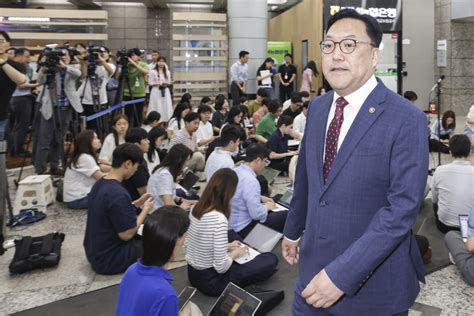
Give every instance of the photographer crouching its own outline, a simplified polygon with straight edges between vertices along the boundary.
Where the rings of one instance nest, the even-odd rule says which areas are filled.
[[[76,89],[76,79],[81,76],[80,66],[77,64],[72,65],[69,50],[63,47],[47,47],[43,53],[38,72],[38,83],[43,85],[43,89],[39,95],[37,101],[40,105],[39,112],[37,119],[37,129],[34,134],[37,138],[36,142],[38,147],[35,152],[34,161],[35,170],[37,174],[43,174],[47,172],[48,156],[50,161],[50,174],[62,175],[63,171],[59,169],[59,162],[62,161],[64,169],[65,162],[63,142],[66,133],[70,126],[73,110],[79,113],[83,113],[83,108],[80,101],[79,95]]]
[[[108,82],[115,72],[116,66],[109,62],[110,56],[110,52],[107,47],[91,46],[88,47],[85,55],[83,55],[83,61],[81,64],[81,77],[82,83],[78,90],[84,110],[83,115],[85,116],[89,116],[107,108],[108,104],[107,91],[107,84]],[[101,139],[107,132],[107,120],[103,117],[86,122],[86,128],[89,129],[95,130]]]

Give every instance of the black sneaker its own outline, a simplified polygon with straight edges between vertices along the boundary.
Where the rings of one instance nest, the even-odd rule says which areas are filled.
[[[58,168],[53,168],[55,169],[50,169],[49,174],[52,175],[59,176],[63,176],[64,174],[63,170],[62,170]]]

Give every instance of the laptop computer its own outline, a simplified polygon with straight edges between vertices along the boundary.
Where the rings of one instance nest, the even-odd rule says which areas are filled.
[[[287,211],[289,208],[292,198],[293,194],[293,190],[291,189],[289,189],[281,196],[279,200],[275,202],[276,207],[270,211],[274,212]]]
[[[207,315],[210,316],[253,316],[256,312],[262,301],[238,286],[233,283],[229,283],[220,296],[214,304]]]
[[[257,223],[256,225],[249,233],[243,241],[249,248],[249,252],[245,255],[234,260],[238,263],[242,264],[246,263],[252,260],[257,256],[262,253],[267,252],[271,252],[276,245],[281,239],[283,236],[283,234],[264,225]]]
[[[262,175],[267,180],[268,184],[271,184],[275,179],[281,172],[281,171],[267,167],[259,174]]]
[[[468,237],[468,215],[458,215],[460,227],[461,234],[464,242],[466,242]]]

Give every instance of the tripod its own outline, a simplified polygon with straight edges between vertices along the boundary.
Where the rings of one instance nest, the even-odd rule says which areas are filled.
[[[0,143],[0,255],[4,254],[4,249],[3,245],[4,239],[4,233],[5,225],[4,221],[6,212],[8,207],[9,221],[9,226],[13,220],[13,209],[10,196],[9,194],[8,181],[6,173],[6,163],[7,141],[3,139]]]
[[[81,98],[81,104],[83,99],[85,92],[87,88],[87,83],[89,82],[91,93],[91,97],[93,105],[93,112],[97,113],[102,110],[101,106],[100,97],[100,93],[101,79],[97,76],[96,71],[96,64],[89,64],[87,71],[87,77],[84,85],[84,89]],[[106,116],[95,119],[96,131],[98,135],[99,139],[103,140],[107,131],[105,130],[106,122]]]
[[[126,62],[121,64],[121,70],[119,78],[119,87],[118,85],[117,93],[114,104],[117,104],[122,103],[123,99],[123,95],[125,83],[127,84],[127,87],[130,94],[130,99],[133,100],[133,95],[128,74],[128,61]],[[140,121],[139,120],[139,117],[135,105],[133,105],[133,115],[136,122]],[[129,120],[131,119],[130,117]]]

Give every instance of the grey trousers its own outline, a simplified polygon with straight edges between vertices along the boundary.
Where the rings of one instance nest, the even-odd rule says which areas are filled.
[[[51,169],[56,169],[59,167],[59,163],[64,157],[64,137],[69,128],[72,117],[72,110],[70,106],[66,108],[56,108],[55,107],[53,117],[47,121],[40,113],[38,119],[39,119],[38,130],[36,135],[37,139],[37,149],[35,150],[34,161],[35,170],[37,174],[41,174],[45,173],[47,169],[48,157],[49,157]]]
[[[458,267],[465,282],[470,285],[474,287],[474,255],[466,250],[465,244],[459,231],[451,231],[445,234],[445,243],[455,262],[457,267]]]

